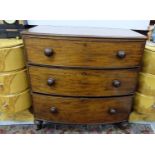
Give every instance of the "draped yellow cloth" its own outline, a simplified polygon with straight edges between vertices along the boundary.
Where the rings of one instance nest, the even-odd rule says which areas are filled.
[[[143,58],[143,66],[142,71],[139,75],[139,86],[138,91],[135,96],[134,99],[134,110],[130,115],[129,120],[130,122],[141,121],[150,122],[155,121],[155,44],[151,43],[152,42],[147,42],[145,48]]]
[[[12,38],[14,39],[0,39],[0,49],[5,48],[15,47],[16,46],[23,45],[23,43],[22,39],[16,39]]]
[[[28,82],[27,79],[27,74],[26,70],[24,53],[23,48],[23,43],[22,39],[18,39],[14,38],[15,39],[0,39],[0,121],[23,121],[21,122],[28,121],[33,121],[34,119],[32,113],[28,110],[31,106],[31,100]]]

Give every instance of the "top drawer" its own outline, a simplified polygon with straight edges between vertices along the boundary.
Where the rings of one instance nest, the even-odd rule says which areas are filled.
[[[32,37],[28,38],[24,38],[25,43],[25,47],[27,52],[28,60],[31,63],[38,64],[42,64],[54,66],[78,67],[103,68],[130,68],[141,65],[140,64],[141,58],[144,46],[144,41],[133,41],[117,39],[85,39],[87,38],[79,39],[45,38],[38,38]]]

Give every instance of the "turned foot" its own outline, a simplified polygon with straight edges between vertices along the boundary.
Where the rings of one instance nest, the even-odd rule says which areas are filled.
[[[39,120],[37,120],[35,121],[36,129],[37,130],[38,130],[42,129],[43,125],[43,121]]]
[[[126,121],[127,122],[118,123],[116,124],[118,128],[119,127],[121,129],[126,129],[129,125],[130,124]]]

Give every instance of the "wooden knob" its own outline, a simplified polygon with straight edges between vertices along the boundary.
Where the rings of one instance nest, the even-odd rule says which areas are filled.
[[[117,112],[117,110],[113,108],[110,108],[109,111],[110,114],[116,114]]]
[[[45,48],[44,52],[45,56],[49,57],[53,55],[54,51],[53,53],[53,49],[49,48]]]
[[[58,112],[56,107],[51,107],[51,110],[50,108],[51,113],[57,113]]]
[[[47,84],[50,86],[52,86],[55,82],[56,81],[52,78],[50,78],[47,80]]]
[[[125,51],[118,51],[117,53],[117,57],[121,59],[125,58],[126,54]]]
[[[121,86],[121,82],[118,80],[114,80],[112,84],[113,84],[114,88],[115,86],[116,88]]]

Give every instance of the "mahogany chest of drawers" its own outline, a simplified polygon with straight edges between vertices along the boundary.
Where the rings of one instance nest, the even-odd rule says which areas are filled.
[[[139,71],[146,38],[142,35],[136,32],[129,30],[114,29],[94,28],[66,27],[37,26],[22,33],[24,41],[31,86],[35,119],[39,124],[41,126],[42,121],[48,121],[60,123],[78,124],[103,123],[114,123],[127,120],[132,108],[132,101],[137,85],[138,70]]]

